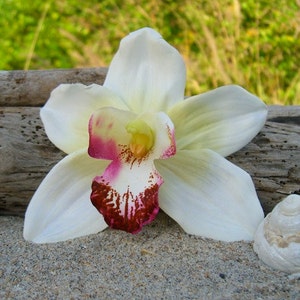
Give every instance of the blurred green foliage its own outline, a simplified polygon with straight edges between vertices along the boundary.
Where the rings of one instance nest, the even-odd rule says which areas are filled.
[[[30,1],[18,0],[0,0],[0,70],[90,67],[108,66],[122,38],[130,32],[145,26],[151,27],[159,31],[168,42],[178,49],[183,56],[187,66],[187,95],[200,93],[224,84],[235,83],[243,86],[260,97],[269,104],[300,104],[300,0],[275,0],[271,1],[243,0],[184,0],[180,1],[136,0],[88,0],[84,1],[70,0],[34,0]]]

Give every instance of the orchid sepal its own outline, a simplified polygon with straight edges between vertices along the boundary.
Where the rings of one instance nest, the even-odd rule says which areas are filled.
[[[267,106],[258,98],[241,87],[234,85],[227,85],[199,95],[188,98],[174,105],[168,112],[168,114],[174,123],[176,130],[176,139],[177,147],[183,150],[194,150],[209,149],[214,151],[225,157],[239,150],[247,144],[256,136],[263,126],[267,117]]]
[[[254,234],[257,227],[263,218],[264,214],[260,203],[257,197],[254,185],[249,174],[228,161],[220,155],[208,149],[202,149],[201,151],[195,150],[181,150],[177,151],[176,155],[167,160],[159,160],[155,162],[156,167],[164,179],[165,183],[160,190],[160,208],[175,220],[187,233],[210,238],[229,242],[243,240],[253,241]]]
[[[37,243],[50,243],[62,241],[99,232],[108,227],[103,218],[92,205],[89,198],[90,192],[90,183],[97,172],[106,168],[109,162],[102,160],[96,161],[88,156],[86,149],[82,149],[67,156],[54,166],[41,183],[31,200],[26,212],[23,233],[25,240],[31,241]]]

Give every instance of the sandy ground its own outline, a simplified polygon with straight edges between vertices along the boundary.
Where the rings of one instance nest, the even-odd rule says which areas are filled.
[[[183,232],[177,224],[161,211],[158,217],[152,224],[145,227],[139,235],[133,235],[108,229],[98,234],[61,243],[40,245],[25,242],[22,237],[23,219],[16,217],[0,217],[1,247],[0,276],[0,299],[300,299],[300,279],[291,279],[284,273],[270,269],[259,260],[252,249],[252,244],[246,242],[224,243],[202,238],[191,236]]]

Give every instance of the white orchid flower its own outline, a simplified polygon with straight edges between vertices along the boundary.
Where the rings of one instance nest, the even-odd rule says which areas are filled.
[[[184,99],[185,77],[185,66],[181,55],[155,31],[149,28],[144,28],[130,34],[122,40],[118,51],[113,59],[103,85],[62,84],[53,91],[49,100],[41,110],[41,117],[48,137],[57,147],[68,154],[47,175],[32,198],[25,215],[24,239],[38,243],[57,242],[102,231],[108,226],[135,233],[141,230],[142,226],[152,221],[160,208],[177,222],[187,233],[225,241],[252,240],[255,230],[263,218],[263,212],[250,176],[244,171],[228,161],[224,157],[242,148],[258,133],[265,123],[267,110],[262,101],[239,86],[225,86],[203,94]]]

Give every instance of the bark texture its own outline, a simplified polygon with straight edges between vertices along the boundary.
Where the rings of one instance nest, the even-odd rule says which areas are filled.
[[[47,70],[25,71],[0,71],[0,106],[39,106],[43,105],[50,95],[50,92],[61,83],[77,83],[79,82],[88,85],[93,83],[102,84],[105,78],[107,70],[106,68],[86,68],[84,69],[63,69]]]

